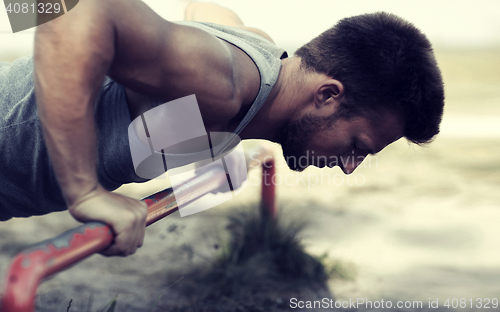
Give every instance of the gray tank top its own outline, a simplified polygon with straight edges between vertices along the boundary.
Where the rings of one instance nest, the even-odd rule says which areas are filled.
[[[28,56],[19,59],[10,64],[0,62],[0,221],[6,220],[12,217],[26,217],[67,209],[57,182],[44,144],[41,126],[37,113],[33,81],[33,58]],[[128,127],[131,121],[126,100],[124,88],[110,78],[106,78],[97,99],[95,109],[95,118],[98,135],[98,159],[97,172],[101,185],[111,191],[126,183],[147,181],[135,175],[128,139]],[[265,102],[278,77],[281,65],[280,59],[287,57],[286,52],[258,35],[244,30],[208,23],[186,22],[177,23],[202,29],[240,48],[253,60],[260,73],[260,89],[248,112],[234,132],[238,135],[252,119]]]

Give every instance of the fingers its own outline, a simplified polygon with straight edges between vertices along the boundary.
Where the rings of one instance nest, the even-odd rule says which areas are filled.
[[[124,232],[115,236],[115,239],[112,245],[108,248],[104,250],[100,253],[106,256],[118,256],[125,257],[136,253],[137,249],[143,246],[145,228],[141,230],[137,233],[135,233],[134,237],[130,237],[129,233]]]
[[[137,248],[141,247],[144,241],[147,212],[147,206],[144,202],[102,190],[88,196],[76,204],[69,207],[69,211],[77,220],[85,222],[92,220],[100,221],[109,225],[113,230],[115,234],[115,239],[112,246],[100,253],[107,256],[127,256],[136,252]]]
[[[115,239],[112,246],[100,253],[106,256],[120,256],[124,257],[135,253],[143,244],[145,233],[147,210],[147,205],[142,202],[134,200],[130,200],[133,201],[127,204],[131,207],[120,216],[120,220],[111,224],[115,233]]]

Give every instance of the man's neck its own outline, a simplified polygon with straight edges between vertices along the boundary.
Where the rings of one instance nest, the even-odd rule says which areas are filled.
[[[294,117],[300,107],[305,100],[304,95],[308,92],[301,92],[305,86],[303,84],[305,79],[304,75],[300,69],[300,57],[292,57],[283,60],[279,76],[268,98],[260,110],[240,135],[242,139],[265,139],[270,141],[277,142],[279,130],[290,120]]]

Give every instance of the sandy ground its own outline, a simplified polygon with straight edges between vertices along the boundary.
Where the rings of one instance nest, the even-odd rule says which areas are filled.
[[[277,188],[281,217],[307,219],[309,224],[303,233],[303,242],[310,253],[316,255],[327,253],[329,261],[334,261],[355,278],[351,280],[334,279],[329,281],[330,295],[343,302],[365,297],[373,301],[423,301],[422,309],[411,307],[403,311],[428,310],[430,301],[438,299],[441,307],[447,298],[465,298],[468,306],[455,311],[476,311],[478,302],[500,297],[500,227],[496,226],[500,218],[500,130],[500,88],[500,54],[496,51],[440,51],[438,58],[445,78],[447,102],[442,135],[428,147],[414,147],[402,141],[391,145],[347,178],[340,170],[310,168],[300,174],[289,171],[281,161],[277,174]],[[72,311],[85,311],[90,299],[94,311],[118,294],[119,311],[147,311],[157,296],[162,295],[158,311],[181,299],[178,295],[169,274],[212,261],[221,252],[219,247],[228,239],[226,228],[228,214],[259,200],[258,172],[253,172],[245,191],[229,203],[186,218],[173,215],[149,228],[144,246],[137,254],[127,258],[106,258],[96,255],[47,281],[40,287],[37,301],[38,311],[65,311],[69,300],[73,299]],[[10,258],[25,246],[50,237],[78,225],[64,212],[46,216],[8,221],[0,225],[0,276],[4,275]],[[155,181],[147,185],[130,185],[120,191],[138,198],[164,186],[162,182]],[[360,304],[360,310],[392,310],[388,309],[370,309]],[[276,298],[287,302],[292,298]],[[311,300],[316,299],[305,297],[297,300]]]

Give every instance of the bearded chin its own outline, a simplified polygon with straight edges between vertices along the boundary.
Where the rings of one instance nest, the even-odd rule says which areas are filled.
[[[320,120],[307,116],[299,120],[290,122],[284,127],[282,129],[278,143],[280,143],[282,147],[284,156],[288,166],[292,170],[301,172],[307,168],[309,164],[308,163],[304,165],[299,159],[307,154],[307,144],[311,138],[318,130],[321,127]]]
[[[283,155],[287,163],[288,167],[292,170],[299,172],[301,172],[307,168],[307,166],[304,167],[300,165],[298,160],[299,160],[301,156],[305,155],[305,149],[301,149],[296,146],[292,145],[294,144],[288,144],[292,142],[287,142],[286,144],[282,145],[283,151]]]

